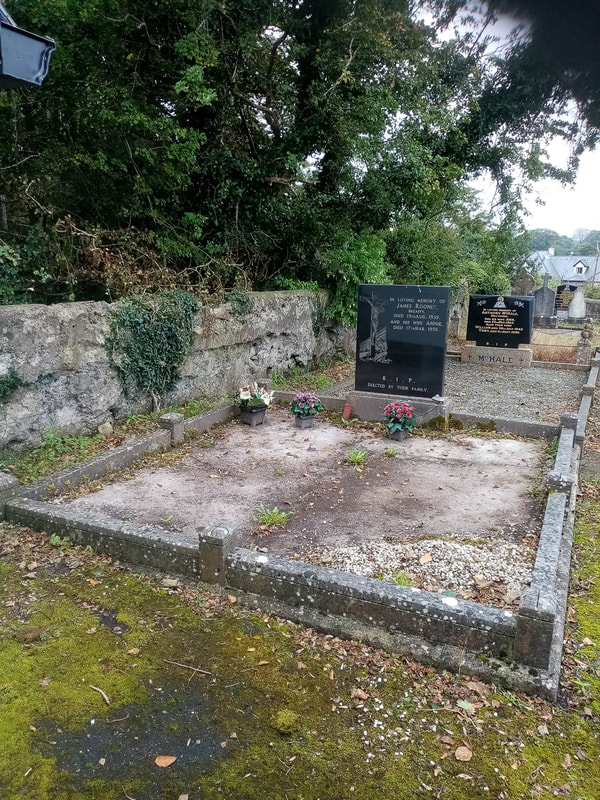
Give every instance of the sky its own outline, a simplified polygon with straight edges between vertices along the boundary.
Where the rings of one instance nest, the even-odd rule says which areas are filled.
[[[572,236],[575,230],[581,228],[600,231],[600,150],[586,152],[582,155],[575,185],[571,187],[564,187],[557,181],[540,181],[536,186],[536,192],[525,199],[524,206],[531,215],[524,219],[527,229],[542,228],[551,229],[562,235]],[[564,148],[557,144],[552,149],[559,157],[561,149],[564,154]],[[542,200],[544,205],[537,204],[536,199]],[[556,158],[556,163],[565,163],[566,157],[560,162]]]
[[[600,230],[600,149],[593,151],[587,151],[581,156],[576,183],[567,187],[556,181],[549,180],[536,182],[532,193],[522,198],[524,207],[528,213],[524,218],[525,227],[530,230],[540,228],[553,230],[561,235],[571,236],[578,229]],[[568,143],[561,139],[556,139],[547,146],[548,159],[555,166],[563,168],[568,167],[569,148]],[[519,23],[526,34],[527,26],[511,18],[502,17],[489,28],[489,32],[502,38],[507,36]],[[494,191],[489,181],[480,179],[470,184],[481,192],[480,198],[484,206],[491,203]]]

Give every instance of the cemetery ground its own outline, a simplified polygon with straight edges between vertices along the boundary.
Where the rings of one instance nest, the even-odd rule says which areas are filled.
[[[356,421],[346,427],[319,418],[315,427],[304,431],[294,427],[288,409],[272,408],[263,427],[241,426],[237,420],[211,429],[172,452],[147,456],[143,467],[117,475],[113,481],[85,483],[72,491],[72,497],[58,498],[49,502],[165,529],[165,541],[179,532],[193,535],[222,521],[243,532],[241,546],[330,566],[371,577],[405,581],[418,587],[502,606],[518,606],[522,587],[528,582],[535,555],[544,495],[541,482],[549,444],[540,441],[485,436],[420,434],[398,445],[385,437],[381,426]]]
[[[427,668],[401,657],[325,636],[270,616],[240,610],[233,596],[220,596],[184,582],[134,573],[123,566],[41,533],[0,524],[0,704],[0,796],[7,799],[55,800],[219,798],[288,800],[399,798],[597,798],[600,781],[600,672],[597,650],[600,639],[597,529],[600,523],[596,483],[581,485],[561,695],[557,704],[502,690],[469,677]]]
[[[561,690],[557,704],[503,690],[474,678],[425,667],[406,658],[320,634],[269,615],[242,610],[235,597],[175,577],[137,573],[106,557],[95,555],[56,537],[0,523],[0,797],[36,800],[228,798],[272,800],[329,800],[333,798],[546,798],[561,796],[590,800],[598,796],[600,784],[600,591],[597,536],[600,508],[593,456],[600,441],[598,409],[592,411],[585,445],[589,480],[580,484]],[[544,455],[539,443],[489,434],[414,437],[405,452],[386,457],[387,442],[362,425],[339,431],[346,438],[331,457],[332,475],[315,458],[331,459],[326,450],[312,450],[310,431],[295,433],[288,415],[284,422],[300,442],[308,491],[343,472],[348,488],[330,482],[329,507],[340,502],[340,487],[351,502],[368,479],[374,486],[403,461],[407,477],[433,453],[462,470],[460,455],[471,445],[475,471],[461,474],[470,489],[482,490],[482,471],[498,466],[490,456],[495,446],[515,448],[510,475],[493,503],[496,479],[490,476],[489,497],[478,498],[493,526],[504,527],[509,544],[527,553],[540,499],[535,478]],[[150,477],[167,466],[180,471],[193,452],[216,453],[215,442],[195,440],[142,466]],[[279,430],[275,413],[271,430],[253,430],[246,474],[267,471],[252,449]],[[449,469],[447,482],[413,500],[432,504],[431,496],[467,492]],[[284,546],[284,530],[261,531],[258,523],[254,537],[257,547]],[[364,442],[372,464],[342,462],[350,441]],[[235,459],[207,474],[208,486],[231,481]],[[14,466],[33,477],[52,468],[33,459]],[[409,523],[404,547],[420,548],[423,533]],[[267,504],[278,478],[274,464],[271,482],[255,500]],[[64,467],[70,458],[55,441],[52,455]],[[475,547],[483,543],[465,529],[462,544]],[[418,567],[426,570],[436,561],[429,541],[423,554],[433,556]],[[222,426],[215,436],[240,433],[241,428]],[[165,531],[177,520],[162,510]],[[136,419],[129,424],[141,430],[152,422]],[[426,571],[411,580],[433,580],[437,576]],[[500,604],[507,601],[505,594],[487,599]],[[105,445],[91,440],[86,452]],[[309,513],[308,499],[295,510]],[[515,466],[525,470],[518,481],[514,479]],[[412,481],[420,487],[425,471]],[[452,521],[440,535],[447,540]],[[77,497],[81,503],[100,494]],[[166,494],[155,509],[165,509]],[[300,525],[301,512],[290,520]]]

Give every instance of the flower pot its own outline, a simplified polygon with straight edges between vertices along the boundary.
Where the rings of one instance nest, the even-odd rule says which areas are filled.
[[[55,44],[53,40],[30,33],[17,27],[6,12],[0,11],[0,89],[14,88],[41,84],[47,73],[51,54],[55,48]]]
[[[250,425],[252,427],[262,424],[264,421],[267,409],[266,406],[264,407],[246,408],[248,409],[240,408],[240,421],[244,424]]]
[[[314,427],[316,419],[315,415],[309,416],[301,416],[295,415],[295,425],[302,429],[310,428]]]
[[[388,434],[390,438],[396,441],[402,441],[409,438],[410,434],[408,430],[404,428]]]

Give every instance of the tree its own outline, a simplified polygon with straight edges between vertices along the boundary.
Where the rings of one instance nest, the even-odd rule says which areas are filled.
[[[140,290],[187,288],[205,294],[315,280],[336,292],[338,306],[347,305],[357,282],[384,279],[394,245],[390,231],[437,231],[443,237],[454,207],[461,207],[461,186],[472,175],[488,170],[501,182],[500,202],[509,220],[513,220],[515,165],[531,178],[543,175],[540,143],[559,123],[549,115],[552,94],[526,93],[523,72],[517,99],[512,91],[513,67],[500,59],[490,60],[484,43],[464,37],[440,42],[433,28],[416,20],[403,0],[218,0],[168,0],[150,5],[142,0],[46,0],[14,0],[11,10],[22,24],[53,35],[58,40],[51,71],[41,90],[0,95],[0,123],[6,134],[0,142],[0,168],[5,179],[7,276],[20,269],[15,292],[33,300],[124,296]],[[441,261],[425,265],[415,244],[410,271],[445,281]],[[472,235],[464,225],[452,228],[454,235]],[[508,221],[499,236],[515,227]]]

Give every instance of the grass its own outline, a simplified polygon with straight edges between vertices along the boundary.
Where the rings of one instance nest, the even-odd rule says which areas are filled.
[[[346,455],[346,460],[351,464],[359,466],[359,465],[363,465],[367,462],[368,451],[357,447],[353,447]]]
[[[115,421],[112,434],[105,435],[98,433],[86,436],[61,435],[56,427],[50,427],[44,432],[42,443],[35,449],[19,451],[4,451],[0,453],[0,469],[7,469],[23,483],[29,483],[119,446],[129,437],[143,435],[158,429],[158,419],[162,414],[172,412],[181,413],[187,418],[203,413],[215,407],[220,401],[198,400],[192,399],[182,406],[166,408],[159,412],[129,416],[126,420]]]
[[[347,356],[339,356],[331,362],[327,363],[322,362],[313,370],[303,369],[296,364],[286,371],[274,369],[269,374],[274,389],[285,391],[310,391],[314,392],[321,391],[352,375],[354,371],[354,360]]]
[[[260,504],[257,509],[254,520],[265,526],[277,526],[286,524],[290,520],[292,512],[279,511],[277,507],[270,509],[263,504]]]
[[[585,641],[599,642],[600,596],[597,532],[600,520],[597,486],[590,500],[582,502],[576,521],[577,565],[573,573],[560,705],[489,685],[468,675],[454,675],[357,642],[341,641],[289,623],[267,613],[251,613],[229,598],[206,592],[184,579],[177,588],[161,587],[160,579],[135,574],[104,557],[90,554],[79,547],[52,548],[48,536],[0,523],[0,797],[4,800],[111,800],[122,797],[175,800],[179,797],[248,800],[413,800],[417,798],[552,800],[557,796],[580,800],[597,799],[600,782],[600,673],[596,648]],[[169,768],[156,768],[155,758],[161,754],[178,758]],[[456,758],[457,749],[466,747],[471,757],[467,765]],[[101,689],[111,700],[110,707],[93,687]]]

